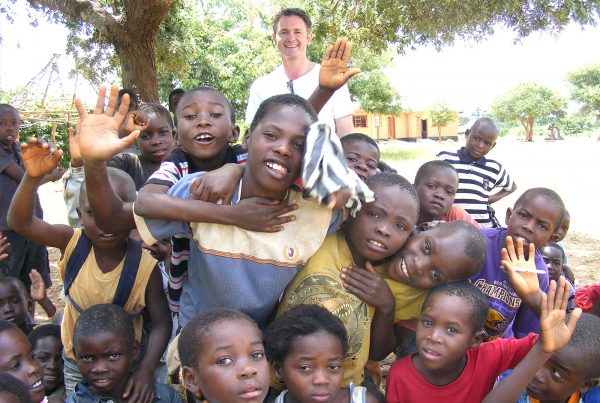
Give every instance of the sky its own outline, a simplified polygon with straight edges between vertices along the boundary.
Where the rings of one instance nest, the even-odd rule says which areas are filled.
[[[565,78],[567,73],[589,63],[600,63],[600,27],[582,27],[572,24],[556,37],[547,33],[535,33],[514,44],[515,35],[509,30],[500,28],[493,35],[478,43],[471,41],[458,41],[452,46],[446,46],[439,52],[432,47],[419,47],[395,58],[394,65],[386,71],[392,83],[401,94],[403,108],[419,110],[427,109],[436,99],[446,100],[451,107],[468,115],[476,108],[489,109],[493,99],[523,82],[535,81],[553,88],[568,97],[569,88]],[[66,29],[59,25],[51,24],[40,18],[39,26],[35,28],[27,23],[25,1],[18,1],[15,5],[17,12],[15,23],[11,24],[0,18],[0,34],[2,38],[0,45],[0,88],[6,89],[24,85],[44,67],[55,53],[59,54],[59,79],[54,78],[52,88],[62,89],[66,94],[72,94],[75,88],[74,81],[67,77],[73,63],[65,53]],[[93,103],[94,93],[90,87],[82,86],[80,79],[77,94]],[[46,76],[39,81],[43,87],[49,80]]]

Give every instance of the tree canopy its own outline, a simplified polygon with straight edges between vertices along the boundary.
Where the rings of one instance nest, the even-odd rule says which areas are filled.
[[[563,115],[568,102],[559,94],[555,91],[549,88],[536,83],[523,83],[497,98],[492,105],[492,110],[493,114],[498,120],[505,121],[512,121],[517,120],[524,128],[526,132],[526,141],[532,141],[533,137],[533,130],[536,120],[551,117],[549,116],[559,117]]]
[[[571,97],[574,100],[582,104],[582,112],[595,114],[597,119],[600,120],[600,64],[585,66],[568,74],[568,80],[572,86]]]
[[[456,119],[457,113],[451,109],[445,101],[441,100],[436,100],[431,106],[428,111],[428,114],[432,121],[432,126],[437,127],[438,131],[438,140],[441,140],[441,128],[447,125],[451,122]]]

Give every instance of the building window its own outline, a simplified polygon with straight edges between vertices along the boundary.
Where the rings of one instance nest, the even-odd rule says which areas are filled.
[[[366,128],[367,126],[367,116],[363,115],[353,115],[353,124],[355,128],[361,127]]]

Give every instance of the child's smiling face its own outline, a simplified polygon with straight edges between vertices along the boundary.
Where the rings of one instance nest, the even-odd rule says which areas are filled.
[[[310,115],[300,106],[273,104],[251,132],[244,139],[248,152],[247,168],[245,169],[243,178],[245,185],[252,188],[251,195],[275,199],[283,199],[288,189],[300,175],[301,166],[306,138],[306,130],[312,122]]]
[[[453,281],[467,280],[473,273],[474,261],[464,253],[465,245],[464,235],[457,231],[452,231],[443,223],[431,229],[419,233],[410,238],[401,250],[392,257],[389,267],[389,276],[393,279],[418,289],[425,290]]]
[[[43,372],[43,382],[45,391],[48,395],[61,386],[64,382],[63,372],[64,366],[62,355],[63,346],[61,340],[53,336],[47,336],[37,340],[32,352],[32,358],[40,364]]]
[[[375,201],[364,205],[355,218],[350,219],[347,226],[346,237],[356,265],[363,266],[366,260],[373,262],[382,260],[397,252],[407,240],[416,222],[418,211],[417,202],[408,191],[397,186],[387,186],[379,184],[372,189],[375,193]]]
[[[20,380],[25,386],[33,403],[41,402],[44,397],[44,389],[42,379],[42,372],[39,364],[31,358],[31,345],[23,332],[18,329],[8,329],[0,333],[0,372],[5,372]]]
[[[191,155],[197,165],[205,170],[211,170],[222,166],[228,143],[237,141],[239,130],[231,120],[231,111],[226,100],[220,93],[210,90],[199,90],[187,92],[181,100],[177,110],[177,136],[180,146]]]

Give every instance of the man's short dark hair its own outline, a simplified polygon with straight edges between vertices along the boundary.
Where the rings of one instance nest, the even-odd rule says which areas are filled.
[[[168,122],[170,128],[173,130],[174,128],[173,120],[170,112],[165,107],[158,103],[145,103],[138,108],[139,110],[148,114],[153,114],[163,118]]]
[[[0,372],[0,392],[4,392],[14,396],[18,399],[19,403],[31,403],[27,388],[25,386],[21,381],[7,373]]]
[[[83,312],[76,321],[73,333],[73,344],[75,345],[77,340],[83,337],[92,337],[101,334],[109,333],[122,338],[127,345],[133,345],[135,341],[135,332],[132,318],[124,308],[114,304],[99,304],[91,307]]]
[[[419,185],[423,179],[432,169],[437,168],[442,168],[447,169],[453,171],[456,175],[458,181],[458,174],[454,166],[449,163],[445,161],[439,160],[433,160],[427,162],[420,166],[415,176],[414,183],[415,187]]]
[[[551,189],[543,187],[537,187],[535,188],[531,188],[525,191],[515,202],[514,207],[516,209],[518,205],[522,204],[525,201],[540,196],[550,203],[554,204],[559,210],[559,221],[554,223],[555,226],[554,231],[560,228],[566,211],[564,203],[558,193]]]
[[[462,307],[465,308],[469,307],[471,311],[470,318],[475,333],[483,329],[486,322],[489,309],[489,304],[485,295],[481,290],[469,282],[467,281],[460,281],[458,282],[453,282],[438,286],[432,289],[426,298],[422,306],[425,307],[429,299],[434,295],[440,293],[447,295],[459,297],[463,300]]]
[[[11,105],[7,104],[0,103],[0,113],[11,112],[11,113],[15,113],[17,117],[19,117],[19,113],[17,109]]]
[[[320,331],[324,331],[332,335],[338,339],[344,356],[348,349],[347,332],[341,320],[323,307],[317,305],[301,304],[290,309],[274,320],[265,332],[265,351],[269,362],[282,363],[288,353],[292,351],[292,345],[295,340],[300,337],[311,335]]]
[[[285,8],[280,11],[274,18],[272,28],[273,26],[273,33],[276,34],[277,32],[277,27],[279,20],[283,17],[297,16],[302,19],[306,26],[307,32],[311,32],[312,27],[312,23],[309,16],[303,9],[297,8]]]
[[[198,315],[188,322],[181,332],[179,338],[177,346],[182,367],[196,368],[198,364],[198,356],[205,340],[213,325],[219,322],[226,321],[247,321],[256,326],[258,332],[261,333],[255,322],[248,316],[236,310],[224,308],[218,308],[205,311]]]
[[[484,117],[478,119],[474,122],[469,130],[469,134],[471,133],[475,133],[481,128],[485,127],[489,127],[496,132],[498,132],[498,130],[497,126],[493,120],[490,118]]]
[[[135,184],[130,176],[125,171],[112,167],[107,167],[107,172],[111,186],[116,191],[123,202],[134,202],[136,195]],[[84,201],[88,202],[87,193],[87,186],[85,181],[81,184],[79,202],[80,206],[83,200]]]
[[[464,248],[463,253],[471,260],[472,266],[469,267],[469,277],[475,275],[480,270],[484,263],[486,258],[486,242],[479,229],[478,229],[472,224],[465,221],[457,220],[448,222],[441,223],[436,227],[445,228],[450,232],[454,234],[458,233],[464,241]]]
[[[59,325],[49,324],[45,324],[36,327],[29,333],[28,338],[33,348],[35,348],[37,341],[44,338],[49,337],[53,337],[60,341],[62,346],[61,335],[61,329]]]
[[[414,187],[407,179],[400,175],[396,173],[390,172],[381,172],[373,175],[366,179],[365,184],[372,189],[376,186],[391,187],[396,186],[405,191],[414,199],[417,205],[417,212],[419,209],[419,200],[418,195]]]
[[[129,110],[133,110],[138,109],[139,104],[139,100],[137,94],[131,90],[126,88],[124,88],[118,91],[118,99],[116,108],[118,109],[120,107],[122,100],[123,95],[128,94],[129,96],[130,103]]]

